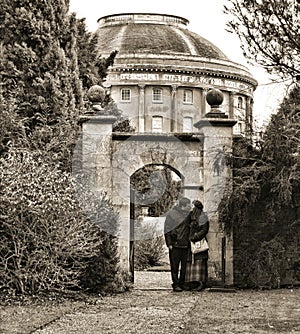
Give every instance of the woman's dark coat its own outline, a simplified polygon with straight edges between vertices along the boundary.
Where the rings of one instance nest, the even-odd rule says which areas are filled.
[[[190,235],[189,237],[190,241],[196,242],[201,240],[206,237],[207,234],[209,230],[209,221],[207,216],[203,211],[200,216],[198,221],[193,221],[192,219],[190,226]],[[207,259],[208,257],[208,251],[204,251],[204,252],[194,254],[194,261],[201,259]],[[188,261],[192,261],[192,255],[190,247],[189,248],[188,257]]]

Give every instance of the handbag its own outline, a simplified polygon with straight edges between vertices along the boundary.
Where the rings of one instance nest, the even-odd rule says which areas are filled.
[[[205,238],[204,238],[201,240],[196,242],[192,242],[191,240],[191,252],[194,254],[198,253],[203,252],[209,249],[209,246]]]
[[[204,238],[201,240],[196,242],[192,242],[191,240],[191,245],[192,259],[192,263],[194,263],[194,254],[203,252],[207,250],[209,250],[209,246],[207,241],[206,238]]]

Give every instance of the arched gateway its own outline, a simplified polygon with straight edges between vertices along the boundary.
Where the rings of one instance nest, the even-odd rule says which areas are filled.
[[[89,176],[89,186],[96,192],[106,192],[111,199],[121,218],[120,227],[119,248],[122,267],[126,270],[131,271],[131,219],[130,214],[133,203],[130,188],[130,177],[138,170],[148,165],[160,165],[167,166],[174,170],[182,179],[181,193],[192,200],[199,199],[204,203],[204,207],[209,216],[211,224],[208,238],[210,246],[209,272],[212,280],[221,280],[222,261],[226,260],[226,284],[233,284],[232,240],[227,238],[225,254],[222,246],[223,234],[219,227],[217,213],[218,205],[228,184],[230,184],[231,172],[230,168],[224,163],[225,153],[230,152],[232,147],[232,128],[236,122],[218,109],[218,104],[223,103],[220,99],[220,91],[214,89],[207,93],[207,101],[212,107],[210,112],[194,125],[197,131],[189,133],[173,133],[169,134],[159,133],[113,133],[112,128],[115,118],[109,115],[98,113],[86,117],[82,123],[82,166]]]

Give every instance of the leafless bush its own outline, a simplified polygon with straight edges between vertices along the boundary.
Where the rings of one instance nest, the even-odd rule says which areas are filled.
[[[10,154],[5,158],[1,158],[0,171],[0,269],[0,290],[12,290],[18,293],[27,293],[31,294],[54,289],[62,290],[72,288],[95,289],[95,283],[99,290],[115,280],[118,270],[118,263],[116,235],[118,222],[118,216],[113,211],[108,200],[104,197],[98,198],[82,187],[75,192],[72,177],[67,173],[61,172],[57,167],[46,164],[40,156],[27,152],[19,152],[11,150]],[[93,273],[102,273],[92,285],[88,278],[91,273],[91,265],[93,261]],[[83,211],[82,206],[84,202],[90,204]],[[106,230],[105,226],[110,226],[110,231]]]
[[[134,250],[135,258],[135,268],[140,270],[145,269],[149,267],[154,266],[159,264],[164,255],[164,237],[160,234],[156,224],[150,223],[146,223],[144,224],[138,224],[135,230],[135,246]]]

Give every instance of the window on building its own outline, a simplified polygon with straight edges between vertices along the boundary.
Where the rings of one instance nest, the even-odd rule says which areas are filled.
[[[183,132],[192,132],[193,130],[193,121],[192,117],[184,117],[183,120]]]
[[[158,133],[162,132],[163,128],[163,117],[159,116],[153,116],[152,119],[152,132]]]
[[[192,104],[193,102],[193,94],[192,90],[184,90],[183,101],[185,103]]]
[[[131,100],[131,89],[121,89],[121,102],[130,102]]]
[[[238,106],[237,107],[241,109],[242,107],[243,109],[243,101],[242,97],[238,97]]]
[[[243,129],[244,131],[243,124],[242,122],[238,122],[234,127],[233,129],[233,133],[237,135],[239,135],[243,134]]]
[[[162,89],[158,88],[154,88],[153,90],[153,94],[152,98],[153,102],[160,102],[164,101],[162,99]]]
[[[239,122],[238,125],[238,130],[239,134],[243,133],[243,123]]]

